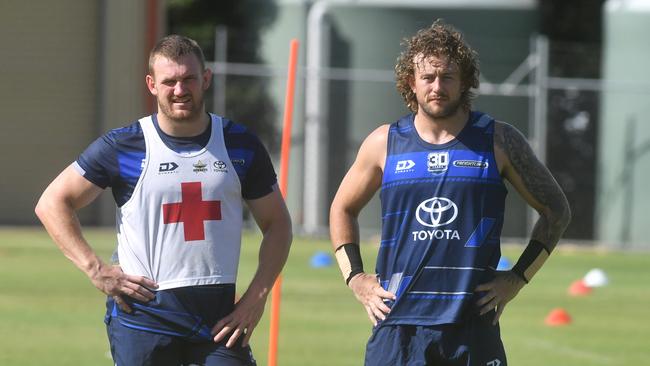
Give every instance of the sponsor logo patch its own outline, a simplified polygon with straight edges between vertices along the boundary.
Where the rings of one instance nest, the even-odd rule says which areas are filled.
[[[488,168],[489,164],[487,161],[469,160],[455,160],[453,163],[454,166],[464,168],[475,168],[484,169]]]
[[[207,172],[207,164],[203,162],[200,160],[197,161],[197,162],[193,164],[193,171],[196,172]]]
[[[244,166],[245,164],[245,159],[231,159],[232,164],[235,165]]]
[[[446,225],[451,223],[456,219],[458,212],[458,208],[455,203],[448,199],[443,197],[434,197],[420,203],[416,211],[416,219],[423,225],[429,227],[437,227]]]
[[[164,162],[159,164],[159,168],[158,173],[161,174],[170,174],[179,173],[175,170],[178,168],[178,164],[174,162]]]
[[[216,160],[213,164],[213,171],[218,172],[227,173],[227,165],[225,162],[218,160]]]
[[[460,240],[458,230],[448,229],[437,229],[440,227],[453,223],[457,217],[458,213],[458,208],[456,204],[449,199],[442,197],[433,197],[420,203],[416,211],[416,219],[421,224],[432,229],[421,230],[412,232],[414,241],[421,241],[437,239],[453,239]]]
[[[444,172],[448,169],[449,153],[447,152],[433,152],[428,154],[427,161],[427,170],[432,173],[436,174],[440,174]]]
[[[415,162],[409,159],[407,160],[402,160],[397,162],[395,170],[395,173],[400,173],[404,172],[413,171],[413,167],[415,166]]]

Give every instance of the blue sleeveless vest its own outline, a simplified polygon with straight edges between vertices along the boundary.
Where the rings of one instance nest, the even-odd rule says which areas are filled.
[[[387,152],[380,195],[382,211],[382,234],[376,269],[382,287],[396,294],[398,299],[388,304],[392,310],[383,324],[402,324],[433,325],[459,322],[477,310],[474,287],[493,278],[500,256],[500,239],[507,191],[499,174],[493,147],[494,120],[485,113],[471,112],[468,122],[455,139],[443,145],[429,144],[420,138],[414,126],[414,114],[408,115],[390,125]]]

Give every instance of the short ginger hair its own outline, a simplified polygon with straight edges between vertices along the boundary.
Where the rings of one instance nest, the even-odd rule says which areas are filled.
[[[205,58],[202,50],[196,41],[190,38],[184,36],[172,34],[161,39],[150,52],[148,61],[149,73],[153,75],[153,65],[157,56],[161,56],[171,60],[177,62],[183,57],[191,54],[196,56],[201,65],[201,69],[205,71]]]

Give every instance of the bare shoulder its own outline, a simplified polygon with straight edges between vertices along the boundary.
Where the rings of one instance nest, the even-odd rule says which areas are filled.
[[[510,124],[506,122],[500,121],[495,121],[495,125],[494,140],[496,146],[506,150],[514,144],[522,144],[528,145],[527,139],[525,137],[519,130]]]
[[[383,124],[370,133],[365,139],[364,144],[367,142],[371,146],[384,148],[388,138],[389,128],[390,126],[387,124]]]
[[[356,216],[359,212],[372,197],[381,185],[387,144],[389,125],[382,125],[377,128],[368,135],[362,143],[354,162],[345,175],[341,183],[331,206],[331,213],[337,213],[330,217],[334,217],[331,222],[335,222],[339,218],[339,214],[346,212]]]
[[[536,162],[537,159],[525,136],[516,128],[510,124],[502,121],[495,121],[494,142],[495,153],[502,176],[513,164],[521,166],[523,162]]]
[[[358,156],[357,157],[357,161],[368,163],[374,163],[371,165],[376,165],[382,168],[386,157],[388,135],[389,131],[389,124],[383,124],[370,133],[365,139],[360,147]]]
[[[498,163],[501,156],[503,167],[501,171],[502,176],[512,184],[534,208],[547,207],[562,208],[564,196],[550,172],[538,158],[523,134],[513,126],[504,122],[499,122],[495,125],[494,144]]]

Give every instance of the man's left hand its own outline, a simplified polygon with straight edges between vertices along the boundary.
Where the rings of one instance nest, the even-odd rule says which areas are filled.
[[[232,333],[229,338],[226,344],[227,349],[233,347],[238,339],[243,335],[242,346],[247,346],[254,329],[259,322],[264,311],[266,300],[266,296],[262,295],[259,298],[250,294],[245,294],[240,301],[236,303],[234,311],[222,319],[213,327],[212,332],[214,336],[213,341],[217,343],[224,339],[228,334]]]
[[[495,278],[491,281],[480,285],[475,288],[475,292],[484,292],[484,295],[478,300],[477,304],[480,308],[480,315],[486,314],[496,308],[496,314],[492,323],[496,325],[507,303],[512,300],[526,283],[519,277],[510,271],[497,271]]]

